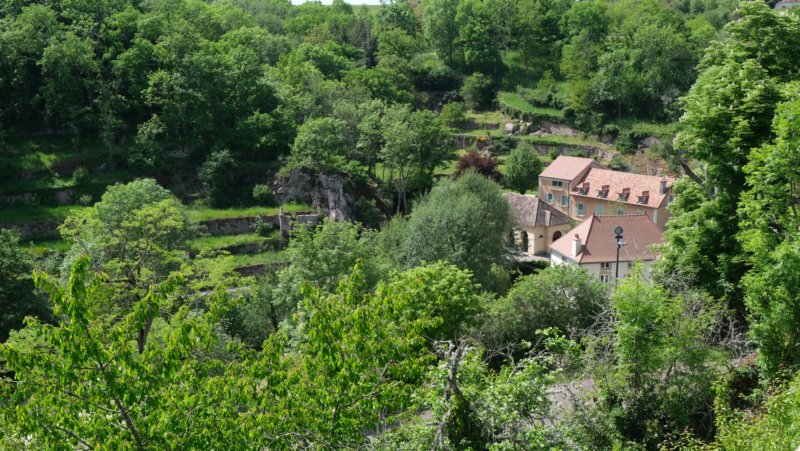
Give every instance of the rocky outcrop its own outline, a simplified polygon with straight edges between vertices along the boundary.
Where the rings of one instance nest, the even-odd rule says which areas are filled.
[[[574,137],[580,135],[580,131],[563,124],[559,124],[551,122],[544,121],[539,124],[539,130],[544,134],[549,134],[559,136],[563,136]]]
[[[555,145],[533,144],[534,149],[541,155],[548,155],[554,148],[559,155],[566,155],[579,150],[585,157],[596,157],[600,160],[610,160],[617,153],[611,150],[605,150],[598,147],[585,145]]]
[[[276,199],[280,204],[295,202],[310,204],[314,210],[319,211],[325,216],[335,221],[348,220],[352,218],[352,213],[347,196],[344,191],[344,181],[341,175],[330,175],[322,174],[314,175],[302,170],[294,170],[287,177],[283,177],[276,180],[274,190]]]

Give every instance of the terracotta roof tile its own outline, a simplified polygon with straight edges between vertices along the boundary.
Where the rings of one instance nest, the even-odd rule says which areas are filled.
[[[539,175],[541,177],[564,180],[573,180],[580,176],[587,168],[592,167],[605,168],[601,164],[592,159],[586,158],[563,156],[559,156]]]
[[[531,227],[550,226],[566,224],[571,221],[567,216],[541,200],[536,196],[507,193],[505,197],[511,207],[516,224]]]
[[[662,230],[646,215],[624,215],[622,216],[592,216],[556,241],[551,245],[551,249],[579,263],[612,262],[616,260],[616,243],[614,230],[618,225],[623,228],[623,240],[625,244],[620,251],[620,261],[653,260],[659,255],[651,249],[651,245],[663,243]],[[576,257],[571,256],[573,238],[577,234],[583,243],[581,251]]]
[[[660,207],[670,192],[671,187],[675,180],[674,178],[636,174],[606,169],[591,168],[583,179],[575,185],[572,194],[579,197],[600,198],[599,193],[606,185],[608,189],[605,198],[611,201],[618,201],[628,204],[645,206],[655,208]],[[662,194],[661,189],[662,180],[666,183],[666,191]],[[622,200],[619,196],[627,189],[628,193]],[[640,197],[644,194],[644,203],[639,203]]]

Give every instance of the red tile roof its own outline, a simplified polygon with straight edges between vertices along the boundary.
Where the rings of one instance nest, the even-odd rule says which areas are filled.
[[[616,261],[616,242],[614,230],[618,225],[623,228],[623,240],[625,244],[620,251],[620,261],[653,260],[659,255],[651,249],[651,245],[663,243],[662,232],[647,215],[623,215],[621,216],[592,216],[572,230],[557,240],[551,245],[551,249],[578,263],[588,263],[611,262]],[[572,256],[572,241],[577,234],[582,243],[582,247],[577,256]]]
[[[563,156],[559,156],[539,175],[541,177],[571,181],[582,175],[585,170],[590,167],[605,168],[601,164],[592,159],[586,158]]]
[[[513,193],[507,193],[505,197],[512,209],[516,224],[530,227],[551,226],[567,224],[571,221],[567,216],[541,200],[536,196]]]
[[[601,198],[597,193],[607,187],[607,192],[604,198],[610,201],[619,201],[627,204],[647,206],[653,208],[657,208],[662,205],[665,199],[670,193],[670,189],[675,180],[674,178],[636,174],[606,169],[591,168],[580,182],[574,185],[572,195],[579,197],[596,198]],[[661,189],[662,180],[666,183],[666,191],[662,194]],[[620,194],[624,194],[627,188],[629,194],[620,200]],[[640,196],[644,196],[643,203],[639,202]]]

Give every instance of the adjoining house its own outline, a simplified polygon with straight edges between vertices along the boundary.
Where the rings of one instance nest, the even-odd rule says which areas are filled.
[[[590,159],[560,156],[541,174],[539,182],[539,193],[547,202],[574,219],[583,220],[593,214],[599,216],[608,215],[647,214],[653,222],[663,229],[670,215],[667,207],[675,199],[671,189],[675,178],[630,173],[611,170]]]
[[[800,0],[785,0],[778,2],[774,7],[775,10],[780,10],[800,6]]]
[[[566,156],[558,156],[539,176],[538,196],[544,201],[562,213],[574,218],[570,211],[571,204],[570,193],[577,184],[591,168],[606,169],[604,166],[592,159]]]
[[[604,169],[592,168],[572,191],[574,199],[574,216],[582,220],[593,214],[600,216],[605,215],[646,214],[651,218],[653,222],[663,229],[670,215],[667,207],[674,199],[671,188],[675,178],[644,175]]]
[[[638,215],[610,216],[597,216],[593,215],[551,245],[551,264],[556,265],[567,264],[584,268],[604,283],[612,282],[616,275],[616,264],[617,242],[614,231],[618,226],[623,229],[622,240],[624,244],[620,249],[619,258],[619,278],[626,277],[636,262],[641,262],[645,273],[649,275],[651,265],[659,255],[651,246],[663,243],[662,230],[645,214]]]
[[[561,237],[572,228],[572,222],[569,217],[542,201],[537,196],[509,193],[504,196],[511,207],[515,223],[515,229],[514,234],[516,243],[522,251],[532,255],[547,255],[550,245]]]

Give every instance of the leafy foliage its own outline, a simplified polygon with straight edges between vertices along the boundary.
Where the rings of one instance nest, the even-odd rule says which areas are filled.
[[[437,185],[415,207],[407,220],[399,220],[383,232],[381,238],[384,249],[388,256],[400,265],[407,268],[415,266],[422,262],[445,260],[461,268],[471,270],[477,281],[486,286],[492,286],[492,265],[504,263],[505,254],[505,240],[510,231],[511,223],[510,208],[504,198],[498,185],[475,173],[469,172],[454,181],[445,181]]]
[[[499,183],[503,177],[497,168],[498,164],[497,160],[490,156],[476,151],[472,151],[460,156],[456,164],[455,177],[459,177],[468,172],[474,172]]]
[[[23,318],[27,316],[34,316],[43,321],[50,321],[51,315],[49,306],[34,293],[34,287],[29,275],[31,271],[31,263],[28,256],[20,245],[18,233],[8,230],[1,230],[0,235],[0,307],[0,343],[6,340],[11,330],[18,329],[23,326]]]
[[[608,294],[605,286],[582,269],[564,265],[548,267],[538,273],[518,279],[505,297],[492,304],[484,333],[488,348],[498,349],[510,346],[514,347],[526,341],[532,343],[536,341],[538,335],[536,331],[554,328],[574,339],[590,333],[598,318],[608,307]]]
[[[504,178],[505,184],[523,195],[526,191],[532,189],[538,185],[538,177],[543,169],[543,165],[536,152],[529,143],[523,142],[511,151],[506,161],[506,169]]]

